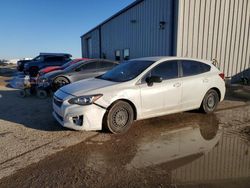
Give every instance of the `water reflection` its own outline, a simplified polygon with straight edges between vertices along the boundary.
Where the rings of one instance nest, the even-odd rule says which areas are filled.
[[[157,138],[153,139],[145,140],[145,139],[138,143],[138,147],[137,152],[135,156],[132,160],[127,166],[127,169],[136,168],[140,168],[147,167],[152,165],[156,165],[172,161],[186,157],[199,154],[204,154],[211,150],[218,142],[221,134],[217,134],[218,132],[218,125],[207,125],[205,121],[202,125],[194,124],[190,124],[190,125],[171,130],[165,130],[158,135]]]
[[[102,174],[111,173],[118,173],[127,177],[131,176],[136,178],[141,177],[150,181],[153,176],[152,182],[155,181],[155,177],[160,178],[156,181],[169,184],[183,185],[191,183],[197,183],[209,181],[235,179],[245,177],[250,177],[250,158],[248,153],[249,149],[249,142],[243,139],[231,129],[221,127],[216,115],[204,115],[193,113],[187,113],[141,121],[127,134],[122,136],[118,136],[112,135],[110,140],[102,143],[88,142],[84,149],[89,148],[89,155],[81,156],[86,159],[84,165]]]

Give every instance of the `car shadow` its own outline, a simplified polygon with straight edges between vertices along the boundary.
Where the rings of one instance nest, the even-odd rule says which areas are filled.
[[[69,129],[64,128],[57,123],[54,119],[52,115],[52,103],[51,98],[44,99],[40,99],[35,96],[31,96],[23,98],[19,97],[19,90],[11,89],[4,87],[0,87],[0,119],[6,121],[11,122],[15,125],[25,126],[26,127],[43,131],[63,131]]]

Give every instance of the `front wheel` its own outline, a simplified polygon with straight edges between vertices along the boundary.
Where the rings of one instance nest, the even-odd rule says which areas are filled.
[[[38,98],[43,99],[47,98],[48,94],[47,91],[46,91],[42,89],[38,89],[37,92],[37,96]]]
[[[128,130],[131,126],[133,122],[134,118],[134,113],[133,109],[129,103],[122,101],[117,101],[107,112],[105,120],[104,118],[104,123],[109,130],[110,131],[115,134],[121,134],[127,132]]]
[[[53,90],[55,91],[64,86],[70,83],[70,82],[67,78],[63,77],[58,77],[54,80],[53,85]]]
[[[218,91],[216,91],[212,89],[208,91],[205,96],[202,102],[201,107],[202,108],[200,108],[202,112],[207,113],[212,113],[216,108],[219,102],[219,96],[217,92]]]

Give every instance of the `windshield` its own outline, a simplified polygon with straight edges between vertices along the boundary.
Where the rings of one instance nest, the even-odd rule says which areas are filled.
[[[153,61],[146,61],[133,60],[129,61],[126,61],[120,64],[111,70],[102,75],[96,78],[117,82],[123,82],[131,80],[135,78],[151,65],[155,62]]]
[[[40,55],[34,58],[33,57],[33,61],[40,61],[42,58]]]

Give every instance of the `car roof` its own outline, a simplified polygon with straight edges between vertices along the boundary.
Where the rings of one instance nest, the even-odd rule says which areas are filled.
[[[133,59],[130,60],[146,61],[158,61],[162,59],[169,58],[169,56],[155,56],[151,57],[145,57]]]
[[[67,53],[41,53],[38,55],[47,56],[65,56],[72,57],[72,55]]]
[[[77,66],[89,63],[96,61],[101,61],[99,60],[106,62],[115,63],[113,64],[118,64],[118,62],[113,61],[105,59],[83,59],[85,60],[81,60],[72,65],[69,67],[77,67]]]
[[[211,65],[212,63],[212,61],[208,60],[201,59],[195,58],[184,57],[174,56],[155,56],[151,57],[145,57],[133,59],[130,60],[141,61],[156,61],[154,62],[161,60],[166,60],[164,61],[171,60],[186,60],[197,61],[205,63]]]
[[[85,62],[98,61],[110,62],[111,63],[118,64],[119,62],[107,59],[87,59],[89,60],[85,60]]]

